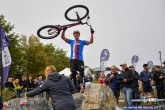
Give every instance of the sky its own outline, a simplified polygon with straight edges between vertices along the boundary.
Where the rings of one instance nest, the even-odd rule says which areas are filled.
[[[6,20],[12,24],[14,24],[13,32],[29,36],[33,34],[36,35],[37,30],[42,26],[47,25],[63,25],[73,23],[73,22],[67,20],[64,16],[65,10],[72,6],[80,4],[89,7],[89,13],[92,26],[95,31],[94,36],[94,43],[90,45],[84,47],[84,53],[83,51],[85,65],[87,65],[92,68],[100,66],[100,54],[103,49],[108,49],[110,53],[110,57],[108,61],[107,66],[115,65],[120,68],[121,62],[126,62],[128,66],[131,65],[131,60],[132,56],[136,55],[139,57],[139,61],[137,65],[137,71],[142,71],[142,65],[152,60],[155,65],[160,64],[159,55],[158,51],[162,51],[162,60],[165,60],[165,22],[165,0],[0,0],[0,14],[5,15]],[[90,28],[85,25],[80,25],[75,27],[67,29],[66,33],[66,37],[73,39],[73,35],[72,34],[74,30],[79,30],[81,33],[80,39],[85,40],[90,40]],[[53,39],[48,40],[40,39],[42,43],[53,43],[54,46],[62,48],[67,52],[67,56],[70,57],[70,46],[63,41],[59,36]]]

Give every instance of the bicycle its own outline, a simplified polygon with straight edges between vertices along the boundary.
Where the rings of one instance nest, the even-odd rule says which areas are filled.
[[[61,30],[65,30],[63,29],[74,27],[72,26],[82,25],[86,24],[87,25],[91,28],[89,29],[93,29],[90,23],[89,10],[86,6],[82,5],[75,5],[71,7],[66,10],[64,15],[66,19],[70,21],[75,22],[75,23],[65,25],[59,26],[61,25],[46,25],[38,29],[37,34],[40,38],[45,39],[51,39],[56,37],[60,34]],[[85,22],[82,22],[83,18],[84,19],[87,18]],[[77,11],[86,11],[83,13],[81,12],[81,13]],[[69,16],[72,15],[74,16]],[[76,11],[74,11],[75,9]]]

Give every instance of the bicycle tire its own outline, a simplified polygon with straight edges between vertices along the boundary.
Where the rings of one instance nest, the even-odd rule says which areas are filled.
[[[57,26],[51,25],[46,25],[38,29],[37,34],[40,38],[45,39],[52,39],[56,37],[60,34],[60,30]],[[51,36],[47,35],[42,35],[41,32],[46,29],[48,28],[49,29],[56,29],[56,31],[54,35],[49,35]]]
[[[71,7],[66,10],[64,16],[65,14],[65,18],[70,21],[78,21],[83,19],[87,17],[89,13],[89,10],[86,6],[82,5],[75,5]],[[75,19],[68,17],[68,13],[73,9],[75,9],[76,8],[81,8],[85,9],[86,13],[81,17],[78,19],[77,18]]]

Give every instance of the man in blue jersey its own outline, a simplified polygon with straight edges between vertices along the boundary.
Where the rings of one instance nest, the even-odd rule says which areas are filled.
[[[80,40],[79,38],[80,36],[80,32],[77,30],[73,32],[74,40],[69,39],[65,37],[65,33],[66,29],[64,29],[62,33],[61,37],[66,43],[70,44],[71,50],[70,60],[70,64],[71,76],[72,76],[75,87],[77,87],[77,83],[76,76],[77,71],[79,71],[81,80],[83,85],[83,87],[85,87],[85,83],[84,79],[85,81],[84,72],[84,68],[83,53],[83,49],[85,45],[88,45],[93,43],[93,37],[94,31],[95,30],[91,29],[91,36],[89,41],[84,40]]]
[[[148,64],[144,64],[143,66],[144,70],[140,73],[140,79],[142,82],[142,83],[143,90],[145,97],[149,98],[147,97],[151,97],[152,88],[151,83],[152,77],[151,79],[151,74],[148,70]],[[149,93],[149,96],[146,94]]]

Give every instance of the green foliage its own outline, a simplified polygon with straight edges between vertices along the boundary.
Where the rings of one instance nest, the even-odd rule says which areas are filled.
[[[12,25],[9,23],[7,23],[6,19],[5,21],[5,16],[4,15],[0,15],[0,25],[3,29],[5,32],[9,34],[12,30],[14,27],[14,25]]]
[[[14,96],[15,98],[16,93],[17,92],[13,90],[9,90],[8,88],[4,88],[6,89],[3,89],[2,93],[2,97],[3,101],[8,101],[12,99]]]
[[[45,52],[47,55],[48,57],[49,55],[48,60],[49,64],[51,64],[55,65],[55,66],[58,72],[59,71],[60,71],[67,67],[69,67],[69,59],[66,55],[66,53],[63,49],[57,48],[55,48],[52,44],[48,44],[46,45],[45,46]]]

